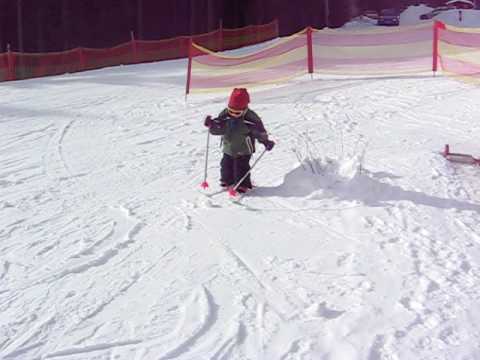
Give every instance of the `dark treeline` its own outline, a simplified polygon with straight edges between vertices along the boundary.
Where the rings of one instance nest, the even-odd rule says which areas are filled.
[[[300,30],[309,25],[319,28],[340,26],[367,9],[377,10],[389,7],[402,8],[421,1],[395,0],[225,0],[0,0],[0,52],[4,52],[9,44],[12,51],[33,52],[62,51],[80,46],[96,48],[110,47],[130,40],[132,32],[136,39],[149,40],[164,39],[177,36],[204,33],[218,29],[221,22],[225,28],[237,28],[252,24],[263,24],[278,18],[280,35],[287,35]],[[441,5],[443,1],[428,0],[420,2],[433,6]]]

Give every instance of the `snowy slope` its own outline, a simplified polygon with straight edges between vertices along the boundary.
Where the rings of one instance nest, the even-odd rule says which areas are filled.
[[[234,202],[224,193],[206,197],[198,185],[202,182],[206,133],[202,123],[204,115],[219,113],[229,94],[184,96],[185,60],[121,67],[56,77],[0,84],[0,266],[0,359],[335,359],[480,359],[480,168],[446,162],[439,153],[448,142],[452,150],[478,155],[480,89],[442,76],[367,78],[304,77],[284,86],[252,92],[252,108],[261,115],[277,146],[261,160],[252,177],[257,185],[255,192]],[[217,138],[213,138],[208,170],[212,193],[216,191],[220,156]]]

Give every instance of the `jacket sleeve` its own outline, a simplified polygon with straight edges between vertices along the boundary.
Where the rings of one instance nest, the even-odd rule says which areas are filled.
[[[209,127],[210,134],[215,135],[224,135],[226,131],[226,112],[224,109],[219,115],[219,116],[213,119],[210,128]]]
[[[268,142],[268,134],[261,119],[254,111],[250,110],[249,110],[246,115],[245,121],[248,126],[249,126],[252,137],[256,139],[261,143],[264,144],[267,140]]]

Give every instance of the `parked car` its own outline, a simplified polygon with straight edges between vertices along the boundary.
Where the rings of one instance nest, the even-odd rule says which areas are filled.
[[[399,14],[396,9],[383,9],[382,11],[381,9],[379,16],[378,15],[377,25],[382,26],[398,26],[399,24]]]

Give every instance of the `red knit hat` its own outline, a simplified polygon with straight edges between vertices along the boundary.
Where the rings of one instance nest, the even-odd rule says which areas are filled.
[[[249,95],[246,89],[244,88],[234,88],[231,94],[229,99],[228,108],[235,110],[245,110],[248,106],[250,99]]]

